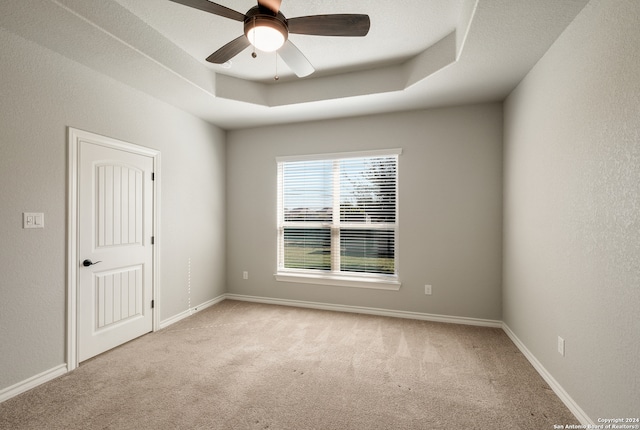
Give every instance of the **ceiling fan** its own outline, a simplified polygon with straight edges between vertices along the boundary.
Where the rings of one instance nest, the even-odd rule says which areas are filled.
[[[269,52],[276,51],[282,59],[298,77],[306,77],[316,70],[302,53],[288,38],[289,33],[298,34],[324,36],[340,36],[361,37],[367,35],[370,27],[370,20],[368,15],[358,14],[338,14],[305,16],[288,19],[280,12],[281,0],[257,0],[258,5],[252,8],[245,14],[207,0],[171,0],[171,1],[244,23],[244,34],[228,43],[209,56],[206,61],[217,64],[223,64],[251,45],[260,51]],[[256,57],[255,50],[251,55]]]

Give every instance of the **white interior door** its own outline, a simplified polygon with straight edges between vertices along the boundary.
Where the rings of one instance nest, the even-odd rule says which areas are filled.
[[[153,157],[87,141],[79,141],[78,146],[78,241],[77,258],[78,262],[77,309],[78,360],[82,361],[151,331],[153,327],[152,303],[153,281],[153,186],[152,175],[154,164]]]

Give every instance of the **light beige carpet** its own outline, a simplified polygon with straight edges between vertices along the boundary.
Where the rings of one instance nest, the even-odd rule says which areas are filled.
[[[395,429],[553,429],[554,424],[579,424],[502,330],[231,301],[225,301],[158,332],[144,336],[86,362],[72,372],[0,404],[0,429]]]

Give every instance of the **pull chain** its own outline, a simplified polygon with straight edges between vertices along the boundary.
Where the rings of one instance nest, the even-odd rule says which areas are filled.
[[[279,80],[278,69],[278,56],[276,51],[275,56],[275,73],[274,80],[277,81]]]
[[[252,55],[251,53],[252,58],[256,58],[257,56],[255,44],[256,31],[256,18],[254,15],[253,20],[253,31],[254,29],[252,36],[253,39],[252,44],[253,50]]]

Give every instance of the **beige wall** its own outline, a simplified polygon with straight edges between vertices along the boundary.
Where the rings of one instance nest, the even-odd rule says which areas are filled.
[[[297,300],[497,320],[501,319],[502,133],[502,104],[481,105],[233,131],[228,133],[227,164],[227,284],[229,293],[283,299]],[[399,161],[399,269],[402,286],[399,292],[278,282],[274,279],[276,264],[276,156],[354,151],[397,147],[404,149]],[[424,296],[424,284],[433,284],[433,296]],[[242,280],[243,270],[249,271],[249,280]]]
[[[640,401],[640,244],[640,25],[640,3],[636,0],[603,0],[591,2],[511,95],[505,103],[505,153],[504,302],[503,307],[504,321],[594,422],[599,418],[638,417]],[[564,358],[557,352],[557,335],[566,340],[566,354]]]
[[[187,310],[189,301],[194,306],[225,293],[225,260],[224,245],[225,133],[218,128],[6,32],[0,29],[0,179],[0,390],[65,363],[66,305],[67,127],[71,126],[157,149],[162,152],[161,263],[160,319],[164,320]],[[22,212],[45,212],[45,230],[22,230]],[[191,257],[191,291],[188,291],[188,261]]]

